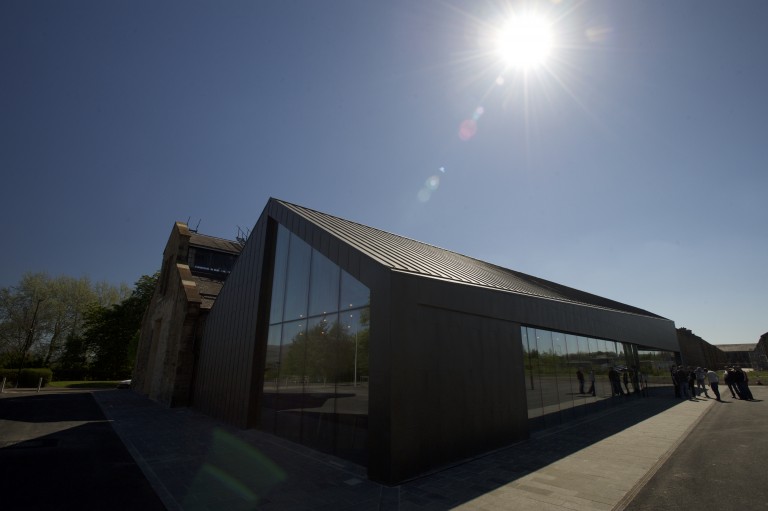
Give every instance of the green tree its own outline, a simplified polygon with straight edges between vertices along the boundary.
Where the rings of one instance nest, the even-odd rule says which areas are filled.
[[[82,345],[92,369],[95,376],[105,378],[121,378],[130,374],[133,362],[132,349],[134,354],[143,315],[152,298],[158,277],[157,273],[152,276],[143,275],[136,283],[132,294],[120,303],[107,307],[100,305],[93,305],[86,314]],[[75,337],[70,340],[74,349],[79,342]],[[74,352],[67,355],[70,357],[74,356]]]
[[[52,278],[45,273],[26,273],[15,286],[0,289],[0,364],[19,367],[31,364],[35,358],[35,365],[55,366],[66,350],[66,340],[81,335],[86,311],[95,304],[109,306],[122,300],[127,294],[125,284],[118,287],[103,282],[93,285],[87,277],[75,278],[68,276]]]
[[[0,350],[6,354],[6,364],[16,365],[20,367],[24,365],[28,354],[45,336],[46,315],[46,309],[43,305],[47,300],[49,293],[48,287],[49,279],[45,273],[29,273],[24,275],[18,285],[13,287],[0,289]]]

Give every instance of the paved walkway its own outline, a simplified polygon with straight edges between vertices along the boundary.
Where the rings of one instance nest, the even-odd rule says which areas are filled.
[[[364,468],[255,430],[237,430],[189,409],[168,409],[127,390],[93,392],[97,401],[169,510],[249,509],[280,510],[437,510],[449,509],[482,510],[622,510],[712,406],[722,405],[712,400],[681,401],[666,395],[645,398],[629,397],[606,410],[567,425],[537,434],[532,439],[395,487],[388,487],[366,480]]]

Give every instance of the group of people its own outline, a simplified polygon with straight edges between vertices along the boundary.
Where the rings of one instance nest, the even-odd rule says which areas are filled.
[[[727,367],[724,373],[724,382],[728,387],[734,399],[750,400],[754,399],[749,387],[749,377],[747,372],[742,370],[740,366],[734,366],[732,367]]]
[[[707,387],[712,391],[716,400],[721,401],[721,396],[719,390],[719,376],[714,370],[700,367],[694,368],[681,365],[670,369],[675,391],[675,396],[679,398],[693,399],[703,393],[705,397],[710,398]],[[734,399],[754,400],[748,385],[748,374],[738,366],[725,368],[724,375],[724,380]]]
[[[621,372],[614,367],[611,367],[608,372],[609,381],[611,386],[612,396],[624,396],[633,393],[644,393],[648,386],[647,376],[638,369],[622,368]],[[579,385],[579,394],[587,394],[596,395],[595,388],[595,376],[594,371],[590,370],[589,373],[590,388],[585,392],[585,376],[581,368],[578,368],[576,374]]]
[[[670,370],[676,398],[694,399],[703,394],[706,398],[710,398],[709,391],[713,393],[716,400],[721,401],[721,395],[719,389],[720,378],[715,370],[699,367],[694,368],[682,366],[671,366]],[[609,367],[608,374],[612,396],[625,396],[634,393],[644,394],[648,386],[647,376],[637,368]],[[737,365],[724,368],[723,379],[734,399],[749,400],[754,399],[749,387],[749,374]],[[595,397],[595,373],[591,369],[586,377],[581,367],[575,372],[579,385],[579,394],[589,394]],[[586,391],[587,376],[590,386]]]

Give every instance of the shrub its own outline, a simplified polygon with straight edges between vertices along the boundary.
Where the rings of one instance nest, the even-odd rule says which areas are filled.
[[[0,382],[2,378],[6,378],[6,387],[16,382],[17,374],[19,378],[18,385],[20,387],[37,387],[40,378],[43,378],[43,386],[47,385],[51,380],[52,376],[52,371],[47,368],[29,368],[23,369],[19,375],[18,369],[9,368],[11,369],[0,369]]]

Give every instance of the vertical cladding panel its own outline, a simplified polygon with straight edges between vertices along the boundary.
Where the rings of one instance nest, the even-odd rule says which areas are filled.
[[[391,362],[391,354],[392,320],[391,273],[372,261],[366,261],[362,269],[358,263],[357,270],[348,266],[347,271],[370,288],[370,300],[369,383],[369,457],[368,474],[371,479],[385,482],[389,480],[391,472],[391,429],[390,425],[392,405],[391,396],[392,379],[395,372]]]
[[[233,320],[235,316],[240,316],[242,303],[241,300],[243,281],[248,277],[244,273],[245,264],[243,264],[243,269],[240,273],[239,278],[234,282],[235,286],[231,295],[228,310],[229,317],[226,326],[227,332],[226,336],[229,349],[226,350],[226,369],[223,378],[226,386],[229,390],[223,403],[225,409],[224,416],[230,422],[237,423],[236,410],[236,403],[239,392],[237,381],[237,358],[239,354],[239,345],[237,336],[237,332],[240,325]],[[246,263],[250,254],[246,254],[243,263]]]
[[[264,229],[257,227],[250,237],[209,315],[201,345],[199,368],[200,377],[196,390],[195,406],[204,412],[239,426],[246,426],[248,411],[254,343],[256,297],[252,296],[254,285],[258,286],[259,281],[258,272]]]
[[[264,372],[266,358],[269,310],[271,299],[272,275],[272,248],[275,243],[277,232],[277,225],[264,216],[257,224],[254,229],[256,236],[263,241],[259,244],[258,257],[254,259],[255,263],[252,270],[255,277],[253,290],[254,298],[252,309],[257,319],[248,335],[253,341],[248,383],[249,392],[247,406],[246,427],[255,427],[259,425]],[[260,325],[259,320],[263,320]]]
[[[521,379],[523,362],[520,347],[519,324],[454,309],[436,308],[432,304],[452,302],[458,309],[463,302],[462,287],[432,280],[401,276],[394,280],[392,295],[392,316],[399,319],[391,325],[391,368],[397,368],[398,378],[391,380],[391,470],[389,482],[396,482],[430,469],[496,448],[527,437],[528,431],[524,389]],[[477,294],[475,307],[489,306],[489,295]]]
[[[248,314],[255,314],[258,306],[258,291],[261,278],[256,269],[260,264],[261,258],[263,254],[263,250],[259,250],[253,257],[249,258],[247,272],[249,276],[248,283],[246,287],[245,307]],[[246,341],[246,349],[243,354],[243,360],[253,360],[253,352],[255,348],[255,324],[250,323],[244,333],[244,338]],[[242,376],[246,393],[244,397],[244,402],[247,409],[252,389],[253,366],[250,362],[243,370]]]
[[[217,298],[217,302],[213,307],[211,315],[215,315],[215,321],[212,326],[214,327],[213,333],[209,337],[211,344],[211,350],[210,355],[211,359],[210,376],[210,395],[207,403],[211,414],[217,417],[221,417],[220,402],[215,395],[218,389],[220,389],[219,376],[221,370],[223,341],[221,338],[221,331],[222,317],[226,315],[227,309],[225,305],[227,288],[225,284]]]
[[[259,399],[263,385],[262,380],[264,371],[263,366],[266,353],[266,330],[268,323],[268,307],[271,290],[265,294],[261,293],[265,283],[264,269],[268,238],[266,218],[256,225],[259,239],[263,241],[259,245],[257,255],[251,268],[253,286],[251,290],[252,298],[249,312],[256,315],[257,321],[253,322],[247,336],[251,343],[247,381],[248,394],[247,399],[246,422],[252,422],[251,418],[258,414],[259,404]],[[258,319],[264,319],[264,335],[259,336],[258,331]],[[263,310],[261,318],[258,313]],[[257,343],[261,343],[260,347]]]
[[[246,322],[239,333],[239,338],[241,346],[239,358],[239,366],[240,393],[238,399],[237,408],[239,412],[239,424],[245,425],[247,423],[248,411],[252,389],[253,359],[253,354],[255,347],[255,337],[254,332],[257,319],[257,308],[258,292],[261,280],[256,268],[260,267],[260,263],[263,253],[263,241],[249,248],[253,252],[247,260],[247,279],[244,286],[242,298],[243,310],[243,317],[252,318]],[[264,241],[263,229],[259,229],[259,239]]]
[[[242,418],[240,412],[244,398],[242,375],[243,354],[246,341],[243,337],[247,322],[247,310],[245,310],[245,293],[249,279],[248,269],[250,265],[251,254],[250,250],[244,259],[240,278],[236,281],[237,287],[235,302],[231,308],[231,312],[235,317],[229,317],[230,332],[229,336],[231,347],[229,354],[230,359],[229,386],[233,390],[228,397],[227,407],[231,422],[240,425]]]
[[[235,392],[233,393],[231,407],[233,412],[237,417],[236,422],[242,425],[244,417],[243,410],[246,402],[244,362],[250,359],[244,355],[248,352],[248,340],[245,335],[248,329],[248,322],[238,323],[233,335],[233,340],[235,344],[235,348],[232,353],[234,366],[233,375]],[[240,282],[240,287],[238,295],[238,309],[245,318],[249,315],[247,295],[247,290],[249,286],[251,277],[249,270],[252,265],[253,256],[249,255],[249,257],[245,260],[244,277]]]

